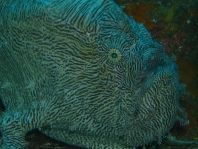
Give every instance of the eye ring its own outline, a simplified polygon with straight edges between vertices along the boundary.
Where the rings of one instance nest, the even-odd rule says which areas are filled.
[[[122,57],[122,55],[118,49],[110,49],[108,52],[108,57],[111,61],[116,63],[120,61]]]

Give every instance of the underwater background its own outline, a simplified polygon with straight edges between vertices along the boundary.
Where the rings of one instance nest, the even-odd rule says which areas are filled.
[[[169,0],[164,1],[162,0],[115,0],[115,2],[121,6],[126,14],[133,17],[137,22],[144,24],[152,35],[153,39],[160,43],[165,48],[165,52],[175,60],[179,67],[179,71],[180,83],[186,84],[186,88],[187,92],[180,97],[180,105],[185,109],[188,114],[188,118],[190,121],[190,125],[182,126],[178,123],[176,123],[172,130],[172,134],[177,137],[178,140],[192,141],[198,141],[198,95],[198,70],[196,66],[198,65],[198,28],[197,30],[198,22],[198,13],[197,8],[198,0],[181,0],[177,1]],[[70,146],[51,139],[41,133],[36,131],[31,131],[26,136],[26,140],[30,143],[27,149],[81,149],[78,147]],[[169,146],[163,144],[154,146],[148,148],[153,148],[168,149],[195,149],[197,146]],[[3,109],[2,105],[0,109]]]

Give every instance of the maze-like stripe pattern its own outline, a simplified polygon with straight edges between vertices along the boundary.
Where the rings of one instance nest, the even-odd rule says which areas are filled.
[[[0,7],[0,95],[6,110],[0,120],[0,128],[3,138],[3,148],[22,148],[25,144],[24,135],[29,131],[36,128],[47,135],[63,142],[87,148],[110,148],[115,149],[131,148],[148,144],[154,141],[160,142],[165,135],[172,128],[177,116],[179,87],[176,66],[164,52],[163,48],[157,43],[153,41],[149,33],[143,25],[136,23],[133,19],[126,16],[118,6],[111,0],[26,0],[0,0]]]

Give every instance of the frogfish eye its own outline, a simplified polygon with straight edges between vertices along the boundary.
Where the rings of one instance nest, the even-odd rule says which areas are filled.
[[[112,55],[112,58],[117,58],[117,53],[112,53],[111,57]]]
[[[119,50],[117,49],[110,49],[108,52],[108,58],[113,62],[119,62],[121,60],[122,56]]]

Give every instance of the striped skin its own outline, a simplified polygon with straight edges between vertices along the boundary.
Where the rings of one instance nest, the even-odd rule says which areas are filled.
[[[154,141],[160,142],[165,135],[172,127],[177,118],[179,89],[178,78],[175,65],[164,52],[162,47],[152,39],[150,35],[142,24],[138,24],[131,18],[127,17],[115,3],[111,0],[27,0],[29,1],[21,0],[0,0],[0,7],[0,88],[0,96],[4,105],[6,110],[0,120],[0,129],[3,141],[2,148],[12,149],[19,148],[23,148],[26,144],[24,137],[27,132],[33,129],[37,128],[45,134],[53,138],[66,143],[87,148],[110,148],[115,149],[131,148],[148,144]]]

